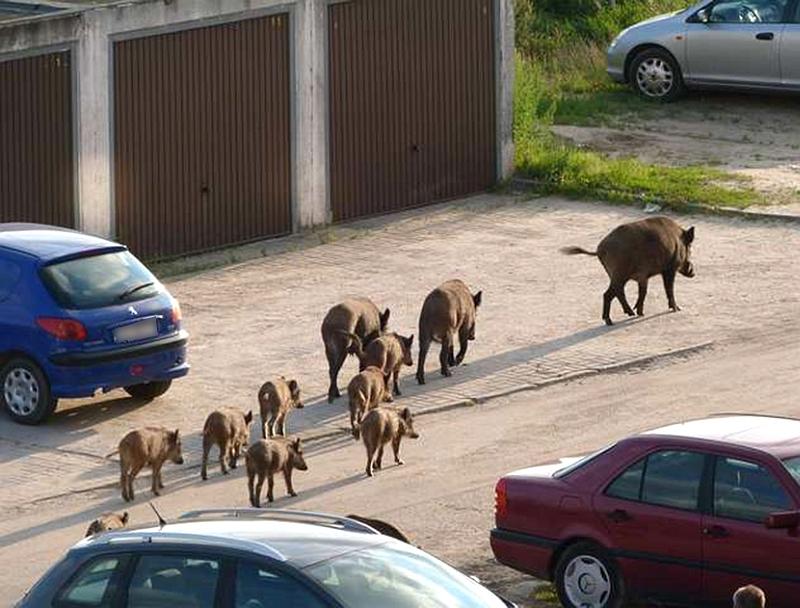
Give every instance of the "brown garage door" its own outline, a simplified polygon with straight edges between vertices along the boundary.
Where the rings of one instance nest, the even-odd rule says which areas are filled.
[[[180,32],[116,42],[114,55],[115,173],[116,235],[137,253],[149,259],[177,255],[286,233],[291,231],[289,47],[288,16],[284,14]]]
[[[73,227],[75,223],[74,197],[75,185],[72,115],[72,82],[69,51],[0,62],[0,222],[35,222]]]
[[[407,208],[485,190],[495,182],[494,18],[492,0],[355,0],[330,7],[330,135],[331,205],[335,221]]]

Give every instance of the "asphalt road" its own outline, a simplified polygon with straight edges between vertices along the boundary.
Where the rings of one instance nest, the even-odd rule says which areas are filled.
[[[309,407],[289,419],[289,431],[309,436],[322,427],[330,434],[307,446],[310,471],[295,475],[296,499],[284,498],[282,482],[277,480],[277,506],[382,517],[399,525],[421,546],[521,601],[529,594],[528,578],[494,564],[488,544],[495,482],[505,471],[593,450],[626,434],[711,412],[742,411],[800,415],[796,397],[800,383],[800,292],[795,277],[800,248],[799,230],[779,224],[700,217],[679,219],[698,226],[697,279],[680,281],[677,294],[684,312],[667,315],[661,287],[654,282],[645,318],[607,329],[599,323],[600,298],[606,278],[596,262],[557,255],[559,245],[593,245],[610,227],[642,215],[635,210],[550,200],[525,203],[493,197],[366,224],[362,232],[310,250],[290,251],[236,266],[167,282],[181,299],[193,341],[194,373],[160,401],[147,405],[111,395],[104,400],[67,404],[45,428],[21,428],[0,417],[0,606],[8,606],[67,548],[82,537],[88,523],[102,511],[129,509],[133,523],[151,522],[147,475],[139,478],[137,503],[126,507],[115,487],[88,488],[114,481],[115,462],[104,459],[125,431],[148,422],[179,426],[187,433],[187,467],[165,467],[166,492],[156,503],[167,518],[195,508],[248,505],[243,469],[223,479],[212,465],[209,481],[200,482],[196,441],[206,413],[218,405],[251,406],[256,387],[271,374],[300,372],[306,380]],[[476,343],[452,379],[440,379],[431,366],[430,383],[421,389],[406,375],[407,402],[417,412],[464,402],[482,402],[418,417],[420,440],[403,444],[404,467],[389,467],[371,480],[364,477],[365,450],[342,430],[346,404],[322,404],[326,378],[317,325],[328,305],[348,293],[368,293],[393,309],[392,327],[411,334],[419,304],[428,289],[448,276],[461,276],[484,292]],[[596,371],[644,356],[655,362],[610,374]],[[696,344],[712,344],[692,355],[670,356],[670,352]],[[594,373],[584,379],[528,390],[582,372]],[[493,392],[523,391],[486,400]]]
[[[417,544],[485,581],[528,607],[529,579],[493,562],[487,536],[493,522],[493,486],[499,476],[516,468],[593,450],[628,434],[667,423],[717,412],[763,412],[786,415],[800,415],[796,396],[800,390],[800,359],[797,345],[800,327],[795,325],[782,332],[761,335],[746,344],[719,348],[681,360],[617,374],[603,375],[419,418],[416,423],[422,438],[403,444],[404,467],[390,466],[370,480],[364,474],[364,447],[345,437],[308,446],[310,471],[294,476],[298,498],[288,498],[279,479],[274,506],[378,516],[401,526]],[[44,501],[0,526],[0,605],[8,605],[48,565],[83,534],[87,522],[99,510],[121,508],[120,500],[109,491],[103,491]],[[246,479],[241,468],[226,478],[213,468],[209,481],[200,484],[197,469],[185,470],[173,466],[166,469],[167,493],[156,503],[167,519],[191,508],[247,505]],[[133,523],[154,521],[141,491],[138,503],[130,509]]]

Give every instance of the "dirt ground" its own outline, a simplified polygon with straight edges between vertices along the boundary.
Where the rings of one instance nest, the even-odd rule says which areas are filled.
[[[332,230],[325,245],[308,247],[309,237],[274,246],[282,253],[165,281],[183,305],[185,323],[191,334],[192,374],[155,403],[144,404],[115,393],[87,402],[66,403],[45,427],[19,427],[0,416],[0,605],[8,605],[83,533],[88,522],[101,511],[130,509],[134,523],[151,521],[147,475],[139,479],[136,504],[126,508],[114,486],[118,465],[105,457],[125,432],[140,425],[156,423],[183,429],[187,466],[165,469],[166,494],[156,503],[168,517],[193,508],[247,505],[247,494],[241,470],[223,479],[215,467],[208,483],[199,480],[199,433],[205,416],[217,406],[254,407],[257,388],[265,379],[281,373],[300,378],[308,407],[289,418],[289,432],[320,438],[308,444],[310,472],[296,476],[298,499],[281,499],[276,506],[381,516],[396,522],[427,549],[518,598],[528,598],[530,580],[495,564],[486,539],[492,523],[492,489],[498,477],[511,469],[593,449],[626,433],[706,412],[740,410],[796,414],[800,358],[800,289],[796,283],[800,229],[783,223],[683,216],[679,222],[697,225],[696,279],[679,279],[676,293],[683,312],[668,315],[661,285],[653,282],[643,320],[624,321],[618,308],[611,313],[621,322],[609,329],[600,323],[601,295],[607,280],[596,259],[562,257],[557,248],[571,244],[592,247],[614,225],[643,215],[639,210],[550,199],[522,200],[512,197],[486,196]],[[438,376],[431,356],[429,385],[418,388],[409,369],[400,380],[407,394],[399,402],[419,412],[439,410],[418,418],[422,439],[403,447],[407,466],[389,469],[373,481],[364,478],[364,450],[345,433],[346,403],[324,404],[327,376],[318,327],[327,308],[348,294],[366,294],[392,309],[391,327],[412,334],[424,294],[442,280],[456,276],[485,291],[476,333],[466,363],[449,380]],[[349,360],[339,382],[343,387],[357,366]]]
[[[752,178],[752,185],[775,203],[776,211],[800,214],[800,97],[718,94],[712,93],[693,93],[675,103],[645,108],[641,114],[633,113],[615,117],[608,126],[589,127],[562,125],[554,127],[556,134],[577,144],[616,156],[632,156],[654,164],[680,165],[703,164],[710,165]]]

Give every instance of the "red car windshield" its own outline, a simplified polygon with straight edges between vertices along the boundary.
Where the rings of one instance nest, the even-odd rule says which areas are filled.
[[[797,483],[800,483],[800,456],[794,456],[796,457],[789,458],[783,461],[784,466],[785,466]]]
[[[600,450],[583,457],[576,461],[556,471],[553,475],[554,478],[561,478],[565,477],[588,464],[598,457],[612,449],[617,444],[613,444]]]

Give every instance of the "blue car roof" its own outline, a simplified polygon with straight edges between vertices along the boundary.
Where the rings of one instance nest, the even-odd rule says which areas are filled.
[[[72,230],[47,225],[14,223],[0,223],[0,248],[8,249],[32,256],[45,263],[78,256],[102,250],[120,250],[125,248],[111,241]]]

